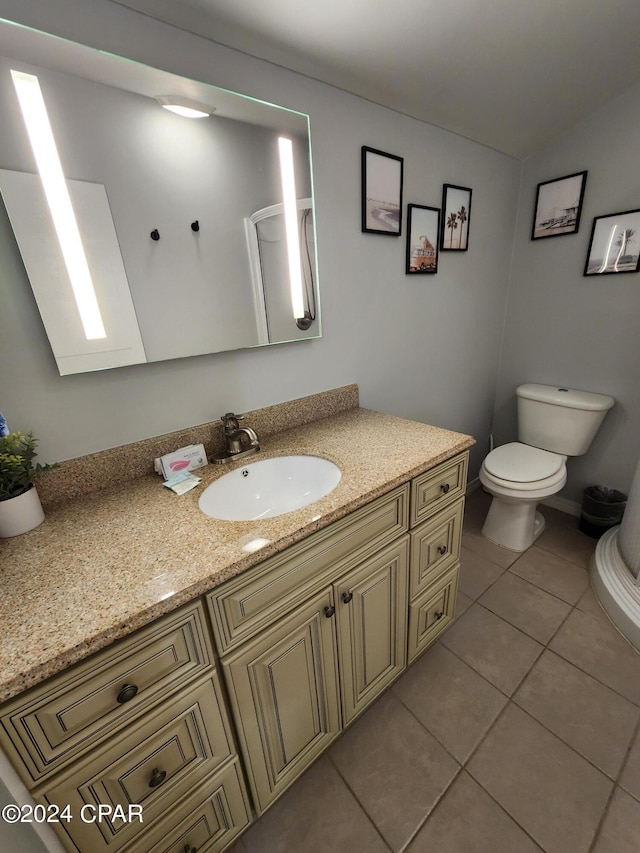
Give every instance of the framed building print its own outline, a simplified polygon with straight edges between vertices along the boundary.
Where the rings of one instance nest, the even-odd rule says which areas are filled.
[[[407,229],[406,268],[406,274],[415,274],[436,273],[438,264],[438,246],[440,213],[439,209],[415,204],[408,204]]]
[[[537,185],[535,208],[531,239],[535,240],[569,234],[578,232],[586,184],[587,170],[557,179],[544,182]]]

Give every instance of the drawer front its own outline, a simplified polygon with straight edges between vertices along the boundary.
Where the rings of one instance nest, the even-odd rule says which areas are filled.
[[[411,526],[413,527],[429,518],[446,506],[465,494],[468,462],[468,453],[464,453],[428,472],[415,479],[412,484],[411,511]]]
[[[143,712],[155,701],[191,678],[205,671],[213,662],[213,653],[206,633],[203,607],[197,602],[169,615],[28,692],[3,708],[0,729],[0,740],[5,747],[20,758],[25,781],[31,786],[99,742],[120,725]]]
[[[408,657],[409,664],[438,638],[440,634],[450,625],[454,618],[455,604],[458,585],[459,565],[455,565],[409,606],[409,634]]]
[[[118,850],[174,805],[177,800],[198,787],[202,779],[231,757],[233,748],[228,721],[223,707],[217,675],[213,674],[164,705],[162,709],[148,714],[123,734],[70,770],[57,776],[53,787],[46,787],[34,796],[42,802],[63,806],[69,803],[72,819],[55,827],[65,831],[80,851]],[[99,806],[120,807],[127,815],[130,803],[142,807],[143,822],[123,820],[118,813],[95,822],[83,822],[82,816],[98,815]]]
[[[216,639],[221,654],[235,648],[243,641],[256,634],[342,574],[406,531],[408,526],[408,483],[288,549],[285,553],[267,560],[263,564],[215,589],[207,597]]]
[[[410,598],[412,599],[419,595],[445,571],[460,560],[461,542],[464,500],[458,500],[431,519],[413,530],[411,534],[411,553]]]
[[[234,760],[231,764],[200,784],[196,797],[191,793],[173,808],[168,817],[156,822],[144,832],[143,836],[126,849],[126,853],[184,853],[191,850],[200,853],[218,853],[226,848],[233,840],[251,822],[251,813],[247,794],[238,761]],[[199,802],[194,809],[194,802],[196,798]]]

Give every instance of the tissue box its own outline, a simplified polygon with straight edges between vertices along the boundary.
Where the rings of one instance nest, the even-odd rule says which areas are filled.
[[[154,460],[154,470],[165,478],[165,480],[177,473],[184,471],[191,471],[207,465],[207,459],[204,446],[200,444],[198,445],[190,445],[168,454]]]

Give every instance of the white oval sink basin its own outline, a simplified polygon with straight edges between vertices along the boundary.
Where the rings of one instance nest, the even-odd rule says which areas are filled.
[[[253,520],[281,515],[303,507],[325,496],[337,486],[341,478],[341,471],[335,464],[323,458],[312,456],[284,456],[257,461],[237,468],[221,477],[206,488],[199,500],[199,508],[207,515],[217,519],[234,521]]]

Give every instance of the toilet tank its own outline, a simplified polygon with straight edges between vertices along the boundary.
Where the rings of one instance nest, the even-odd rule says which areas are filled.
[[[607,395],[583,391],[572,390],[562,387],[533,384],[525,384],[517,387],[518,409],[518,437],[522,443],[568,456],[579,456],[587,451],[607,412],[614,404],[614,399]]]

